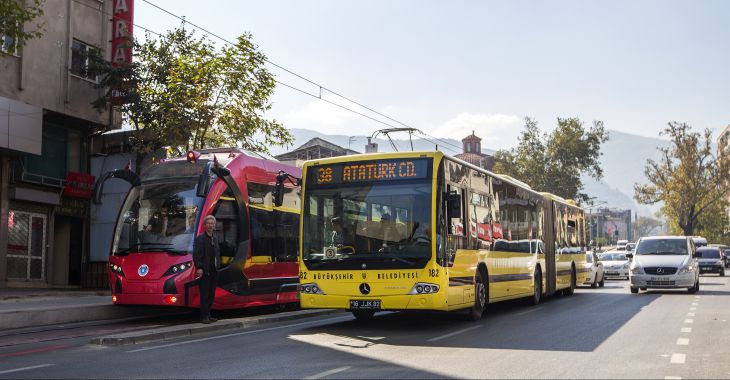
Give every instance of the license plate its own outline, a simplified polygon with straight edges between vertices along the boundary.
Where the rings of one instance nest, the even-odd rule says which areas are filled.
[[[350,300],[350,309],[355,310],[381,310],[381,300]]]
[[[703,270],[710,270],[713,268],[711,267],[699,267]]]
[[[661,278],[657,277],[650,277],[649,281],[658,281],[662,280]]]
[[[606,275],[618,275],[618,272],[606,272]]]

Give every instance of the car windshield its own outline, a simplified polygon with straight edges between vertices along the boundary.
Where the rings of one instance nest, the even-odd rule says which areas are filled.
[[[720,259],[720,254],[719,250],[713,250],[715,249],[708,250],[702,249],[697,251],[698,255],[700,258],[709,259]]]
[[[637,247],[636,252],[637,255],[688,255],[688,247],[686,239],[648,239],[640,241]]]
[[[591,253],[587,253],[586,256],[586,262],[588,263],[592,263],[593,261],[593,254]]]
[[[628,259],[624,253],[615,253],[607,252],[600,255],[601,260],[606,261],[627,261]]]
[[[432,254],[431,205],[432,184],[430,180],[412,180],[405,183],[381,182],[352,185],[313,187],[307,182],[307,192],[303,204],[303,248],[302,257],[306,264],[329,269],[341,269],[360,268],[361,263],[379,263],[369,267],[394,268],[413,267],[417,264],[425,264]]]
[[[137,252],[156,252],[179,253],[183,254],[191,252],[197,213],[204,198],[197,197],[195,192],[196,182],[187,179],[174,182],[159,183],[161,182],[148,183],[132,188],[122,208],[115,231],[112,249],[112,255],[125,255]]]

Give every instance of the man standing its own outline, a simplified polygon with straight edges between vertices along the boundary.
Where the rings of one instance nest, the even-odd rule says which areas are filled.
[[[194,263],[197,269],[196,276],[200,278],[200,314],[201,322],[207,324],[218,320],[210,316],[210,309],[214,300],[217,283],[218,269],[220,261],[220,250],[217,239],[213,234],[216,224],[216,217],[209,215],[204,218],[204,232],[195,238],[193,254]]]

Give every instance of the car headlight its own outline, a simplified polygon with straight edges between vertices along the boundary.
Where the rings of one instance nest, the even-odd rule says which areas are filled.
[[[183,271],[188,269],[192,267],[192,261],[190,261],[183,263],[174,265],[169,268],[163,275],[164,276],[181,273]]]
[[[410,294],[430,294],[437,293],[439,290],[440,286],[435,284],[429,283],[422,283],[418,282],[420,283],[416,283],[409,293]]]
[[[632,266],[631,264],[630,270],[632,274],[645,274],[645,273],[642,267],[638,265],[634,264]]]
[[[691,264],[687,264],[679,269],[678,273],[682,274],[683,273],[690,273],[694,271],[694,266]]]
[[[323,295],[325,294],[319,286],[315,283],[306,283],[308,284],[303,284],[299,285],[299,292],[305,294],[319,294]]]
[[[627,269],[629,268],[629,264],[628,262],[626,263],[622,266],[623,269]]]

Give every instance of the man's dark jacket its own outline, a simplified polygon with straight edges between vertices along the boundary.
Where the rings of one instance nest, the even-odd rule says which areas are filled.
[[[205,243],[211,241],[206,238],[206,233],[204,232],[195,238],[194,244],[193,257],[194,263],[197,269],[204,269],[204,275],[210,275],[212,270],[218,267],[216,263],[220,264],[220,250],[217,237],[215,235],[211,238],[213,242],[212,246],[206,251]]]

